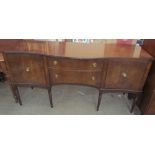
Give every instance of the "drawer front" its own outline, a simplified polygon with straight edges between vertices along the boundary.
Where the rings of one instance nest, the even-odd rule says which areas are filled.
[[[24,84],[42,85],[44,85],[46,84],[44,68],[44,64],[42,56],[38,55],[24,54],[6,54],[5,57],[7,60],[8,71],[9,71],[11,79],[13,83]]]
[[[101,72],[95,71],[81,71],[73,70],[69,70],[63,71],[65,70],[59,70],[51,69],[49,70],[50,74],[50,79],[52,84],[78,84],[89,85],[97,87],[99,87],[100,83]]]
[[[141,91],[143,87],[149,71],[150,70],[151,62],[146,61],[132,60],[126,60],[122,59],[124,60],[110,60],[108,64],[107,73],[105,84],[105,88],[110,89],[125,89],[130,90]]]
[[[55,58],[57,59],[53,58],[49,58],[48,61],[48,67],[54,68],[57,69],[65,69],[63,70],[68,69],[83,70],[101,70],[102,68],[102,64],[103,64],[101,60],[93,59],[95,60],[88,60],[84,59],[86,60],[71,59],[67,59]]]

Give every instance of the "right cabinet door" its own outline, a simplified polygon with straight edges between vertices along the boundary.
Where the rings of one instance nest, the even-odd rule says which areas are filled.
[[[105,81],[105,88],[108,89],[115,89],[137,91],[141,91],[144,85],[144,83],[146,79],[151,66],[151,62],[150,61],[131,59],[112,59],[108,61],[107,73]]]

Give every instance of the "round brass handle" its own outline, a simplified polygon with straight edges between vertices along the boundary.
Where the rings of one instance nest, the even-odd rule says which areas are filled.
[[[57,79],[58,78],[58,74],[55,74],[55,78]]]
[[[92,78],[93,82],[95,79],[95,77],[93,75]]]
[[[30,71],[30,67],[26,67],[26,72],[29,72]]]
[[[123,71],[122,75],[125,79],[127,76],[128,75],[124,72]]]
[[[97,67],[97,63],[93,63],[93,65],[92,63],[93,67]]]
[[[52,64],[57,65],[58,62],[56,60],[52,62],[54,63]]]

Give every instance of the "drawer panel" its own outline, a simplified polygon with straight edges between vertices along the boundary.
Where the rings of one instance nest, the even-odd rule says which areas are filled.
[[[50,77],[51,83],[56,84],[77,84],[90,85],[94,86],[99,87],[100,83],[101,72],[95,71],[85,71],[69,70],[65,70],[67,71],[59,70],[51,69],[49,71],[50,73]]]
[[[118,60],[110,60],[108,63],[107,74],[105,84],[105,88],[112,89],[125,89],[130,90],[141,91],[144,85],[144,83],[147,77],[151,64],[151,62],[145,61],[133,60],[125,59],[122,59]]]
[[[49,58],[48,61],[48,66],[52,68],[59,69],[65,69],[63,70],[68,69],[83,70],[101,70],[102,68],[102,64],[103,66],[102,60],[97,59],[89,60],[84,59],[86,60],[72,59],[64,59],[58,58],[60,59],[56,58]]]

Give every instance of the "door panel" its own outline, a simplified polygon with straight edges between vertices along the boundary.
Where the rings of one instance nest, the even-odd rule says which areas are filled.
[[[148,74],[149,68],[150,70],[151,63],[150,63],[147,61],[129,60],[124,60],[119,59],[121,60],[110,60],[108,64],[107,74],[105,84],[105,88],[112,89],[126,89],[130,90],[141,91],[144,85],[144,83]]]
[[[12,82],[14,83],[23,84],[29,84],[40,85],[44,85],[46,84],[44,68],[44,63],[43,58],[41,55],[27,54],[22,54],[8,53],[4,55],[7,60],[7,63],[8,67]]]

